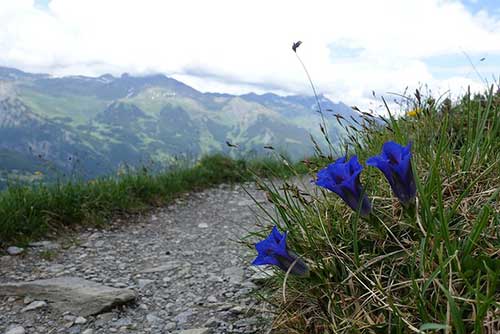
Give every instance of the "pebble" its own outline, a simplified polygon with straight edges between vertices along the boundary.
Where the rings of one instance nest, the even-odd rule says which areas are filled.
[[[76,324],[85,324],[87,321],[87,319],[83,317],[80,316],[78,317],[74,320],[75,325]]]
[[[205,323],[204,326],[211,328],[212,327],[216,327],[218,324],[219,323],[215,317],[213,317],[209,318]]]
[[[166,331],[170,331],[176,329],[177,325],[175,322],[169,322],[165,325],[164,330]]]
[[[35,310],[40,308],[48,306],[46,305],[48,304],[44,301],[33,301],[27,306],[21,310],[21,312],[25,312]]]
[[[7,253],[10,255],[18,255],[24,252],[24,248],[16,247],[17,246],[12,246],[7,248]]]
[[[21,326],[16,326],[6,331],[5,334],[24,334],[26,333],[25,329]]]

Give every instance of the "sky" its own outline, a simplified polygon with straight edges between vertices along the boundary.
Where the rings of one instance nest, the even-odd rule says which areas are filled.
[[[377,108],[380,104],[379,96],[412,91],[416,88],[429,89],[434,95],[449,94],[457,97],[468,89],[481,92],[490,84],[498,83],[500,74],[500,0],[350,0],[310,0],[306,1],[286,0],[210,0],[0,0],[0,66],[8,66],[31,72],[49,73],[55,76],[72,75],[98,76],[107,73],[118,75],[125,72],[138,75],[161,73],[178,79],[202,91],[223,92],[236,94],[274,92],[280,94],[312,94],[305,73],[291,48],[293,41],[302,40],[298,53],[306,66],[319,92],[334,100],[366,108]]]

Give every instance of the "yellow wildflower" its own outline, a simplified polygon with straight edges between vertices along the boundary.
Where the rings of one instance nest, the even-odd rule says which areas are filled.
[[[407,114],[407,116],[414,117],[415,117],[419,114],[420,114],[422,110],[421,109],[417,107],[417,108],[410,110]]]

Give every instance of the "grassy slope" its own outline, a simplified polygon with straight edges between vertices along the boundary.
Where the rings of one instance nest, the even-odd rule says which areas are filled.
[[[263,159],[251,161],[235,160],[219,155],[202,158],[196,166],[189,168],[180,168],[155,174],[149,173],[147,169],[134,173],[128,173],[116,178],[103,178],[88,182],[74,182],[50,185],[38,185],[30,187],[12,185],[5,191],[0,194],[0,246],[15,243],[22,243],[45,236],[49,233],[63,230],[72,226],[83,224],[100,224],[117,214],[142,212],[153,206],[165,204],[182,193],[205,188],[221,183],[241,182],[251,180],[254,174],[267,177],[271,176],[284,177],[292,174],[291,169],[277,159]]]
[[[20,96],[25,103],[36,113],[44,117],[51,118],[58,117],[71,119],[70,124],[75,125],[85,124],[96,115],[96,113],[106,108],[108,102],[94,97],[65,95],[66,96],[54,96],[46,94],[42,94],[24,87],[24,89],[20,92]]]
[[[417,214],[405,214],[401,206],[393,196],[387,182],[379,170],[365,166],[360,179],[372,201],[374,212],[372,221],[361,220],[335,194],[322,190],[320,195],[298,193],[293,187],[281,192],[270,186],[267,190],[275,205],[274,211],[269,212],[270,221],[288,232],[288,247],[305,258],[312,272],[309,278],[286,277],[282,271],[270,282],[266,296],[278,309],[275,326],[289,333],[408,333],[412,332],[457,333],[500,333],[500,208],[498,203],[500,184],[500,93],[466,98],[451,107],[446,102],[438,105],[431,99],[423,101],[419,96],[414,101],[422,110],[416,117],[390,118],[382,125],[365,128],[348,142],[351,152],[357,154],[362,165],[369,156],[378,155],[384,142],[393,140],[402,144],[412,141],[413,166],[417,176]],[[310,170],[312,176],[335,157],[331,157]],[[260,239],[268,234],[267,229],[258,234]]]

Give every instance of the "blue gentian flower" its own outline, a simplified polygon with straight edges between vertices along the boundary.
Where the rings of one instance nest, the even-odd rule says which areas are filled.
[[[284,271],[287,272],[293,263],[293,266],[289,273],[301,276],[307,276],[309,271],[308,267],[298,256],[288,249],[286,243],[287,233],[280,233],[275,225],[269,236],[255,245],[256,250],[258,251],[258,255],[252,264],[255,265],[273,265],[277,266]]]
[[[364,192],[359,179],[360,174],[363,168],[359,163],[356,156],[352,156],[350,160],[346,163],[346,157],[339,158],[333,163],[318,172],[317,177],[316,185],[323,187],[339,195],[346,203],[350,207],[355,211],[359,211],[362,216],[368,216],[371,210],[371,206],[367,197]]]
[[[394,193],[402,204],[406,206],[414,200],[416,196],[416,185],[411,164],[411,143],[404,147],[392,141],[388,141],[383,145],[381,154],[377,156],[372,157],[367,160],[367,165],[374,166],[381,170],[387,179]]]

